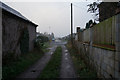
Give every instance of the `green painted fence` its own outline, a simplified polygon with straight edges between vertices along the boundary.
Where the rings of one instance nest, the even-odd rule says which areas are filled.
[[[92,33],[92,40],[94,44],[100,44],[111,45],[115,45],[115,30],[116,20],[115,22],[116,18],[115,20],[116,16],[114,16],[96,25],[91,28],[85,30],[81,33],[82,35],[79,34],[78,37],[81,37],[77,39],[83,38],[82,39],[82,40],[79,41],[83,42],[90,42],[91,38],[90,40],[90,33]]]
[[[112,17],[98,24],[91,28],[92,29],[93,43],[98,44],[104,44],[111,45],[115,45],[115,16]]]

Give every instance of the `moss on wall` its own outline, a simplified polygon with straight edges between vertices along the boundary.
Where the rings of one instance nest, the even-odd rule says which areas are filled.
[[[21,53],[27,53],[29,50],[29,33],[27,28],[23,29],[23,30],[20,40],[20,47]]]

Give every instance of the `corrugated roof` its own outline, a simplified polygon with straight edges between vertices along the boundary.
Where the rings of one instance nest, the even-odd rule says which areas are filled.
[[[0,7],[6,11],[11,13],[27,21],[37,26],[37,25],[32,22],[25,17],[20,13],[14,9],[8,6],[0,1]],[[1,6],[1,4],[2,4],[2,5]]]

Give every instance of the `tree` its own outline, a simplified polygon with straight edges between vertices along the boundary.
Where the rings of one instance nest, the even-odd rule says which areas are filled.
[[[118,2],[103,2],[98,6],[99,8],[99,20],[100,22],[105,20],[106,19],[107,19],[115,15],[116,13],[117,6]]]
[[[38,48],[42,48],[44,44],[44,43],[49,41],[49,38],[43,35],[39,35],[39,37],[38,35],[35,41],[35,47]]]
[[[90,28],[89,27],[89,23],[86,23],[86,29]]]
[[[92,20],[89,20],[89,26],[94,23],[93,22]]]
[[[86,12],[95,13],[98,9],[98,3],[97,2],[93,2],[93,3],[86,5],[89,6],[88,11]]]
[[[86,5],[89,7],[87,11],[88,12],[95,14],[94,15],[94,19],[95,21],[99,21],[99,15],[98,17],[99,13],[99,10],[98,12],[99,7],[98,9],[99,2],[93,2],[93,3]]]
[[[98,2],[94,2],[90,4],[86,5],[89,7],[87,12],[93,13],[94,15],[94,20],[96,21],[100,21],[100,22],[113,16],[116,14],[120,13],[120,8],[119,4],[120,4],[119,2],[101,2],[101,4],[98,0]]]
[[[96,22],[93,23],[92,19],[91,21],[90,19],[88,23],[86,23],[86,29],[87,29],[91,27],[92,27],[92,25]]]

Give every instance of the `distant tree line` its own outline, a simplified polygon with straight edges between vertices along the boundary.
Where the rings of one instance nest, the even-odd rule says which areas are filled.
[[[49,38],[45,36],[41,35],[36,38],[39,39],[41,43],[48,42],[49,40]]]

